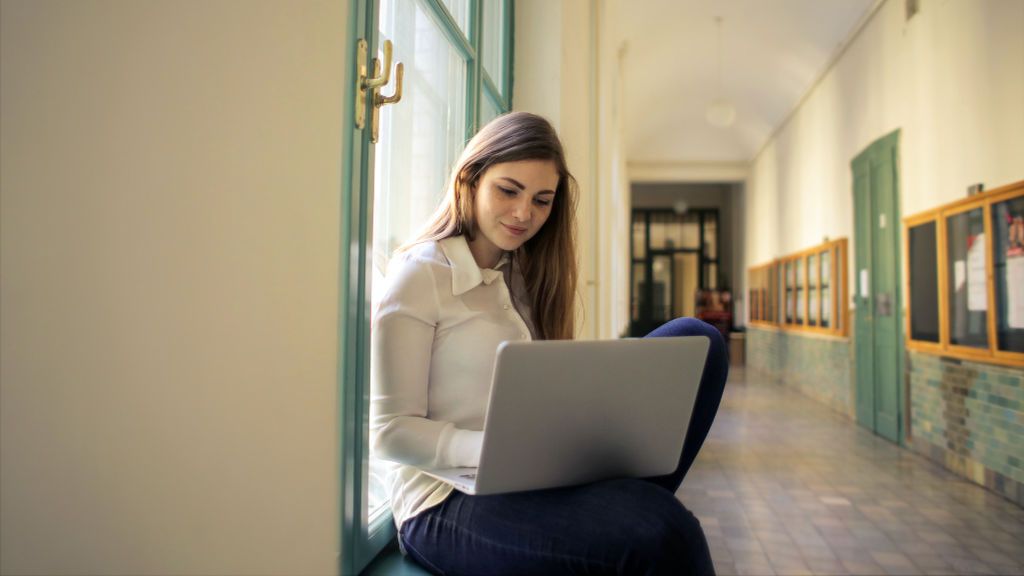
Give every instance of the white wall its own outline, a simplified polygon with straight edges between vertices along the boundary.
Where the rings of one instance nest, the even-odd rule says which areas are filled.
[[[630,240],[631,216],[630,183],[625,148],[624,105],[624,59],[629,47],[613,32],[621,18],[621,11],[629,8],[617,0],[599,1],[598,30],[598,138],[597,172],[600,210],[597,221],[601,267],[598,281],[599,291],[598,305],[602,313],[599,334],[603,339],[624,336],[628,331],[630,320]]]
[[[3,0],[0,16],[0,113],[0,190],[2,246],[0,432],[0,572],[16,574],[335,574],[339,535],[339,433],[337,421],[338,297],[342,110],[348,22],[348,3],[331,1],[219,0],[180,2]]]
[[[628,321],[628,244],[629,193],[622,143],[621,119],[617,109],[619,65],[617,45],[606,36],[616,8],[608,2],[595,2],[588,0],[516,0],[513,109],[538,113],[549,119],[558,131],[565,148],[570,169],[579,182],[581,192],[578,217],[580,249],[580,338],[614,338],[624,333]]]
[[[889,0],[882,5],[800,107],[757,156],[747,188],[746,255],[749,266],[820,243],[824,237],[850,237],[852,253],[853,216],[850,160],[874,141],[896,129],[900,129],[899,174],[902,217],[908,216],[965,196],[967,186],[979,181],[992,188],[1024,178],[1024,39],[1024,2],[1017,0],[922,0],[919,14],[905,23],[903,2]]]

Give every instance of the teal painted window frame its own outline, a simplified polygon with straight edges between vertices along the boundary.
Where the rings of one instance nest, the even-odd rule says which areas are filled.
[[[367,516],[367,491],[369,403],[369,339],[370,317],[369,255],[371,251],[373,190],[372,173],[374,150],[368,139],[368,129],[356,130],[353,119],[355,100],[354,89],[345,94],[343,136],[353,147],[343,160],[341,215],[339,307],[339,356],[338,379],[339,402],[341,531],[339,574],[359,574],[397,534],[389,511],[370,521]],[[407,0],[416,3],[434,19],[440,29],[467,62],[466,89],[466,141],[479,129],[480,98],[489,98],[501,114],[511,110],[513,85],[513,56],[514,8],[513,0],[469,0],[469,29],[466,35],[441,0]],[[504,12],[503,26],[501,91],[487,72],[480,58],[484,28],[482,2],[499,2]],[[377,46],[378,0],[354,0],[351,4],[348,36],[352,50],[346,84],[354,87],[356,80],[354,48],[358,39],[364,38],[371,47]]]

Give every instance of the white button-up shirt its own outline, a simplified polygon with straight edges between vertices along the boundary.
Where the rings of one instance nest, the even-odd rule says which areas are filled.
[[[478,465],[483,427],[497,348],[502,341],[531,339],[534,329],[524,282],[518,266],[505,254],[495,269],[481,269],[476,263],[463,235],[421,244],[397,256],[388,267],[384,294],[376,312],[372,330],[370,431],[374,456],[398,463],[389,475],[391,506],[397,525],[445,499],[454,488],[419,471],[416,466],[438,468]]]

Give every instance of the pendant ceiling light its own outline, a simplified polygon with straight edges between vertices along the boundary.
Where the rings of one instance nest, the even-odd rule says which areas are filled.
[[[722,63],[722,17],[716,17],[717,37],[717,55],[718,59],[717,66],[717,88],[716,97],[706,108],[706,120],[713,125],[721,127],[729,127],[735,122],[736,116],[736,109],[733,103],[723,96],[722,85],[723,64]]]

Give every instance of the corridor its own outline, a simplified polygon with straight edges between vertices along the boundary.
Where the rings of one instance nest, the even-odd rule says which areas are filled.
[[[850,420],[798,392],[758,378],[734,366],[718,417],[701,453],[679,492],[680,499],[699,517],[706,533],[719,575],[874,574],[1024,574],[1024,510],[1009,501],[859,427]]]
[[[426,503],[418,489],[380,464],[379,431],[390,422],[408,423],[410,452],[390,454],[404,465],[475,464],[482,444],[487,367],[504,336],[614,340],[692,316],[735,336],[747,369],[734,369],[717,422],[677,496],[700,518],[719,574],[1024,574],[1024,149],[1024,0],[0,0],[0,575],[359,576],[380,561],[421,573],[414,560],[400,555],[396,536],[406,503]],[[380,310],[412,311],[388,277],[389,263],[429,228],[507,253],[511,264],[490,282],[423,284],[439,298],[405,319],[417,344],[383,358]],[[542,145],[519,148],[516,138],[486,138],[488,153],[467,144],[494,121],[521,111],[546,119]],[[460,298],[481,285],[505,299],[491,306],[452,305],[475,322],[441,322],[441,295]],[[521,160],[547,175],[536,184],[488,170]],[[474,256],[462,278],[483,278],[493,259]],[[538,200],[519,214],[491,209],[528,198]],[[482,331],[452,339],[449,326]]]

